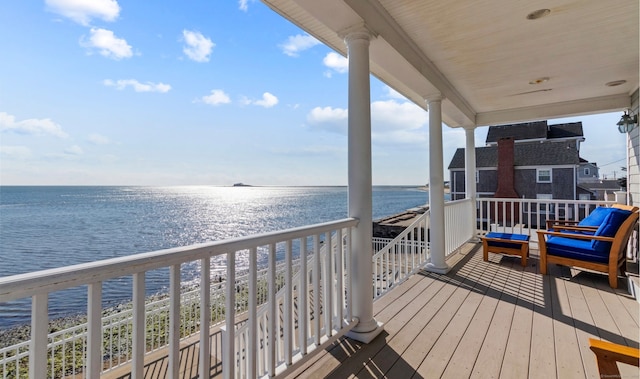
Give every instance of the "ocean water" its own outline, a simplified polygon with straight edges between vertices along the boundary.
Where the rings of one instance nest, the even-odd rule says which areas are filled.
[[[331,221],[347,217],[347,187],[225,187],[203,186],[163,187],[0,186],[0,277],[145,252],[237,237]],[[412,187],[379,186],[373,188],[373,215],[376,220],[428,202],[428,193]],[[50,318],[62,317],[86,311],[86,286],[50,294]],[[7,303],[0,303],[0,329],[30,322],[30,299],[21,299]],[[108,308],[131,298],[131,277],[122,277],[104,283],[103,306]],[[167,269],[147,273],[146,285],[147,295],[162,292],[167,288]],[[182,266],[182,279],[187,282],[194,274],[195,270]]]

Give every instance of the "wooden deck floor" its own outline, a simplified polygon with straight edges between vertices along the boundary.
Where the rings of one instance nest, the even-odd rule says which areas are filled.
[[[414,276],[374,303],[375,318],[384,323],[384,332],[367,346],[345,337],[289,376],[303,378],[551,378],[600,378],[593,354],[588,347],[588,338],[592,337],[634,347],[639,347],[639,303],[628,295],[624,281],[617,290],[610,289],[605,275],[556,266],[550,267],[550,275],[540,276],[536,251],[523,269],[518,258],[489,254],[489,262],[482,261],[482,251],[477,247],[469,253],[446,275],[423,272]],[[640,377],[637,367],[620,365],[623,379]]]

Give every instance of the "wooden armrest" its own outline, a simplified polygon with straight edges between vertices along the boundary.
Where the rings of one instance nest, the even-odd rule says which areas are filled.
[[[598,236],[581,234],[573,233],[566,233],[551,231],[546,231],[538,230],[537,232],[539,236],[539,240],[543,238],[544,235],[555,236],[567,238],[577,239],[590,240],[597,240],[610,242],[614,242],[614,237]]]
[[[620,374],[616,362],[619,362],[640,367],[640,350],[635,348],[634,348],[591,338],[589,340],[590,348],[596,356],[599,372],[601,377],[616,377],[620,378]]]
[[[591,232],[595,233],[597,231],[598,227],[592,226],[572,226],[556,225],[552,225],[554,231],[570,230],[572,231]]]
[[[573,220],[550,219],[549,219],[546,222],[547,229],[549,229],[554,225],[575,225],[579,223],[579,221]]]

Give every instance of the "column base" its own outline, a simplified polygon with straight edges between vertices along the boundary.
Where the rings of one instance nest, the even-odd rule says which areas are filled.
[[[345,334],[348,338],[367,344],[369,343],[376,337],[384,330],[383,323],[377,322],[376,328],[370,331],[366,332],[359,332],[352,330]]]
[[[428,263],[425,267],[424,269],[427,271],[440,274],[447,274],[451,269],[452,268],[447,265],[441,266],[436,266],[436,265],[432,263]]]

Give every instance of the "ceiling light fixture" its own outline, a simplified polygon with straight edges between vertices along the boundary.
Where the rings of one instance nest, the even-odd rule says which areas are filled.
[[[535,85],[539,84],[544,83],[550,80],[550,78],[548,77],[542,77],[530,81],[529,84],[534,85]]]
[[[631,132],[637,125],[638,121],[637,113],[636,115],[630,116],[627,111],[625,111],[619,122],[617,124],[619,132],[625,134],[623,133],[627,133]]]
[[[528,14],[526,17],[529,20],[536,20],[546,16],[550,14],[551,10],[549,9],[539,9]]]
[[[604,85],[611,87],[613,87],[621,85],[626,83],[626,80],[618,80],[614,81],[608,82]]]

